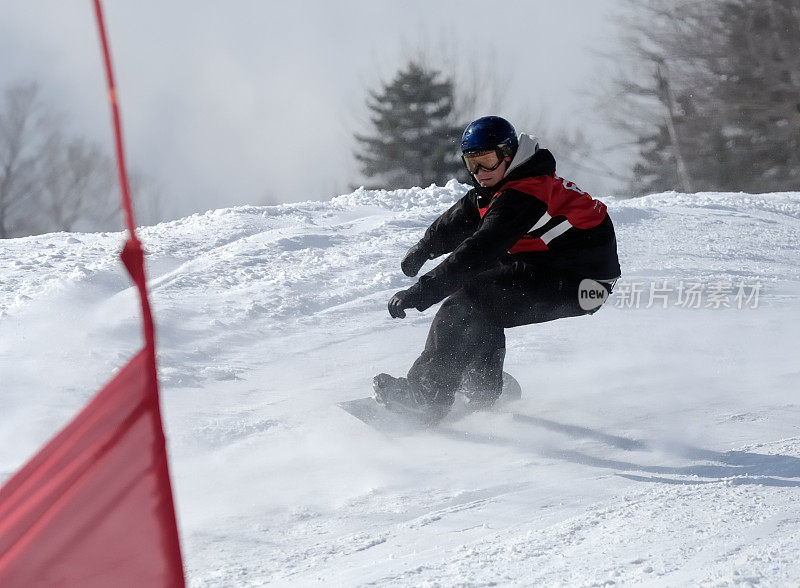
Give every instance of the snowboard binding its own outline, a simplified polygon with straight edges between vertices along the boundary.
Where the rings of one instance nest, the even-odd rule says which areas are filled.
[[[437,423],[444,417],[449,407],[440,406],[428,403],[422,398],[421,394],[411,386],[406,378],[396,378],[388,374],[380,373],[373,378],[373,396],[376,402],[385,406],[388,410],[429,426]]]

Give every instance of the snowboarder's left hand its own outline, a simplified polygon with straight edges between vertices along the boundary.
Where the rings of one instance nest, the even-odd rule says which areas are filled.
[[[409,249],[409,250],[401,262],[401,268],[404,274],[410,277],[416,276],[420,269],[429,258],[427,253],[422,245],[419,243]]]
[[[392,318],[405,318],[406,316],[405,309],[413,307],[409,301],[407,291],[403,290],[396,293],[389,301],[388,306],[389,313]]]

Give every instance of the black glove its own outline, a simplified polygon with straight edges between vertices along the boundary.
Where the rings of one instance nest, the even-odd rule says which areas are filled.
[[[413,306],[409,300],[408,290],[404,290],[396,293],[389,301],[388,306],[389,313],[392,318],[405,318],[406,316],[405,309],[410,308]]]
[[[416,276],[420,269],[429,258],[427,253],[420,243],[418,244],[409,249],[409,250],[401,262],[401,268],[404,274],[410,277]]]

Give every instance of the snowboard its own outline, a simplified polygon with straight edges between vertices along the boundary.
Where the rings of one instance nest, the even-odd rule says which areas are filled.
[[[428,429],[438,425],[456,421],[476,411],[469,407],[462,394],[457,394],[456,400],[447,415],[439,423],[432,424],[416,419],[412,416],[400,414],[387,409],[384,405],[378,403],[372,396],[338,403],[339,407],[366,424],[382,432],[389,434],[400,434]],[[503,391],[498,399],[489,410],[495,410],[521,398],[522,392],[521,386],[514,377],[503,371]]]

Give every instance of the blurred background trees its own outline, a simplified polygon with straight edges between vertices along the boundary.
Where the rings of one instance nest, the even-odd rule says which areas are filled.
[[[341,133],[354,138],[353,159],[347,148],[336,153],[337,173],[347,174],[318,192],[297,190],[297,198],[336,194],[341,180],[388,188],[445,184],[449,179],[468,180],[459,160],[459,136],[465,125],[481,115],[496,114],[508,118],[520,132],[534,133],[558,160],[558,172],[594,194],[638,195],[668,190],[691,192],[707,190],[761,192],[800,189],[800,2],[793,0],[629,0],[615,23],[625,51],[611,55],[597,77],[608,82],[606,89],[586,91],[601,100],[602,110],[576,113],[570,121],[548,116],[544,112],[559,83],[558,75],[542,75],[541,63],[491,42],[477,52],[447,46],[453,37],[435,35],[444,46],[403,59],[388,78],[365,91],[362,121],[343,121]],[[114,164],[107,149],[70,130],[82,124],[75,115],[59,116],[34,84],[12,84],[0,90],[0,239],[52,231],[115,230],[119,228]],[[169,218],[176,208],[150,173],[133,173],[131,181],[138,222],[148,225]],[[263,189],[265,204],[289,199],[265,171]],[[304,169],[304,158],[283,167],[308,170],[308,177],[291,178],[292,188],[325,171]],[[609,35],[608,42],[593,48],[574,48],[588,59],[592,50],[611,50],[617,35]],[[215,166],[215,144],[199,152],[204,165]],[[539,84],[527,96],[512,88],[520,80]],[[241,168],[232,166],[243,177],[262,162],[256,157]],[[187,127],[176,126],[165,149],[187,134]],[[239,138],[234,132],[223,145],[235,145]],[[209,118],[226,129],[227,119]],[[586,87],[597,88],[598,82],[586,80]],[[182,193],[184,204],[196,195]],[[261,109],[259,99],[245,100]],[[363,176],[356,179],[355,163]]]
[[[46,134],[41,131],[44,124],[42,109],[37,99],[37,89],[35,85],[20,85],[6,90],[0,114],[0,238],[6,238],[16,233],[29,230],[30,219],[26,218],[26,211],[29,202],[37,196],[37,167],[39,163],[39,155],[47,143]]]
[[[609,56],[619,70],[606,76],[611,82],[599,96],[610,137],[615,131],[628,152],[620,166],[621,157],[591,144],[569,121],[550,120],[541,115],[534,121],[523,115],[469,107],[480,93],[502,94],[504,85],[489,75],[480,86],[457,85],[454,73],[443,74],[421,60],[409,60],[390,83],[383,83],[379,91],[370,91],[367,102],[373,132],[355,135],[359,148],[355,155],[372,187],[394,188],[444,183],[451,178],[467,181],[458,159],[460,131],[473,119],[490,113],[508,117],[521,131],[535,133],[554,153],[559,164],[559,173],[591,186],[591,177],[614,180],[621,195],[638,195],[669,190],[765,192],[800,189],[800,3],[796,0],[629,0],[618,23],[625,54]],[[466,109],[453,107],[465,96]]]
[[[638,0],[629,4],[628,17],[620,22],[630,60],[614,79],[613,87],[607,94],[605,111],[611,124],[631,137],[636,149],[629,192],[640,194],[669,190],[765,192],[800,189],[800,4],[795,0],[717,0],[706,2],[654,0]]]
[[[69,134],[53,108],[42,101],[37,84],[21,83],[6,88],[0,103],[0,238],[18,237],[56,231],[97,231],[121,229],[115,163],[101,147],[80,136]],[[140,172],[133,172],[131,180],[131,187],[139,224],[153,224],[167,218],[169,207],[165,202],[156,182]]]

